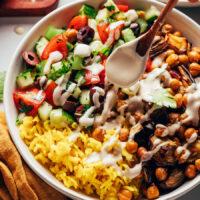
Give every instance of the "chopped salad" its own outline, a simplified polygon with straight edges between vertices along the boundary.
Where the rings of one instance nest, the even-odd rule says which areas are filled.
[[[85,131],[91,137],[101,143],[102,147],[98,152],[92,152],[82,162],[90,165],[99,162],[106,168],[112,168],[117,172],[119,177],[123,177],[130,180],[129,184],[135,184],[140,192],[136,195],[126,183],[122,181],[114,199],[129,200],[145,196],[149,199],[155,199],[161,194],[173,190],[182,184],[184,180],[194,178],[200,169],[199,129],[200,87],[200,81],[198,77],[200,73],[200,49],[192,46],[182,34],[174,29],[170,24],[164,24],[156,37],[150,53],[149,59],[146,65],[146,71],[137,83],[129,88],[120,88],[109,83],[106,77],[106,61],[108,57],[116,48],[137,38],[149,30],[159,14],[159,10],[152,5],[147,11],[133,9],[126,5],[116,4],[113,0],[108,0],[97,9],[87,4],[82,6],[78,14],[72,18],[68,25],[62,28],[55,27],[50,25],[47,31],[36,43],[33,51],[27,51],[23,52],[24,69],[16,78],[17,89],[13,93],[14,102],[19,113],[17,124],[22,126],[26,116],[37,117],[43,123],[48,122],[53,129],[60,130],[70,127],[75,133],[75,141],[81,136],[77,132]],[[92,193],[99,195],[98,189],[91,186]],[[111,137],[106,137],[111,128],[114,132]],[[102,177],[98,176],[98,181],[103,181]],[[100,195],[101,200],[107,197]]]

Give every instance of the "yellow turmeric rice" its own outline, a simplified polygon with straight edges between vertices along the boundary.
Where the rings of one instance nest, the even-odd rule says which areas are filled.
[[[135,198],[139,195],[139,181],[135,180],[129,180],[128,178],[121,175],[112,167],[107,167],[100,162],[90,163],[85,162],[85,161],[91,153],[100,151],[103,144],[89,136],[89,133],[83,131],[74,138],[74,131],[77,127],[76,123],[72,124],[72,126],[61,129],[57,129],[51,126],[50,121],[43,122],[37,117],[25,117],[20,127],[20,135],[27,145],[37,160],[54,174],[57,179],[63,182],[66,187],[79,190],[89,195],[97,194],[102,199],[111,200],[117,199],[117,192],[122,188],[126,188],[133,192]],[[106,130],[105,141],[115,134],[115,130]],[[133,159],[133,155],[128,153],[124,148],[122,155],[128,160]],[[121,163],[120,166],[125,168],[127,167],[125,163]]]

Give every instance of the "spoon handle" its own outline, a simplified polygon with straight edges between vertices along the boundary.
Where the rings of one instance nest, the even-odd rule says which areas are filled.
[[[161,13],[155,22],[146,34],[142,37],[141,38],[138,42],[137,46],[136,51],[140,56],[144,57],[150,48],[155,36],[161,27],[164,20],[168,13],[174,8],[178,1],[179,0],[168,0],[167,4],[161,12]]]

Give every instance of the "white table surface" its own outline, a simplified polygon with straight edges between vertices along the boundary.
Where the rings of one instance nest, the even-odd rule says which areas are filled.
[[[8,68],[11,57],[17,46],[26,33],[40,18],[41,17],[13,17],[9,18],[5,17],[7,18],[0,18],[0,68],[1,72],[2,70],[6,71],[7,67]],[[200,24],[200,7],[198,8],[181,8],[180,10],[191,17],[195,20]],[[179,199],[180,200],[199,200],[200,198],[200,186],[199,186]],[[19,27],[19,26],[24,28],[25,30],[24,34],[20,35],[17,35],[14,31],[15,27]],[[71,2],[75,0],[60,0],[59,6],[61,6],[67,3],[67,2]],[[1,103],[0,108],[1,109],[3,109],[3,105]]]

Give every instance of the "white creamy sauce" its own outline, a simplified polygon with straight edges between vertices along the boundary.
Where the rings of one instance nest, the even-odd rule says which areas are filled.
[[[41,100],[43,97],[42,93],[43,95],[43,90],[40,90],[37,95],[36,94],[35,100],[40,101],[41,101]]]
[[[129,140],[134,140],[135,135],[140,132],[143,128],[141,124],[139,123],[137,124],[130,129]]]
[[[165,60],[166,55],[164,53],[162,54],[161,54],[153,59],[152,63],[152,67],[155,68],[161,67],[163,64],[164,58]]]
[[[136,21],[138,17],[138,15],[136,11],[137,10],[131,9],[129,10],[125,13],[125,17],[127,18],[128,23],[130,23]]]
[[[136,42],[132,43],[128,43],[117,48],[110,56],[107,61],[106,66],[106,73],[108,80],[112,83],[117,85],[121,87],[128,87],[132,85],[138,80],[140,75],[144,72],[145,60],[145,59],[141,57],[136,53],[137,40],[135,40]]]
[[[59,51],[55,51],[49,54],[49,58],[48,58],[46,63],[44,67],[44,74],[48,74],[49,73],[51,69],[51,65],[54,63],[59,62],[61,59],[62,61],[63,56]]]
[[[90,71],[92,71],[90,72],[94,75],[97,75],[103,71],[104,70],[104,66],[98,63],[94,63],[90,65],[85,68]]]
[[[90,56],[92,51],[89,45],[83,44],[77,44],[74,50],[74,55],[76,55],[82,57],[89,57]]]
[[[197,80],[197,83],[190,86],[187,91],[187,105],[185,113],[187,114],[187,118],[183,120],[183,123],[186,123],[191,122],[193,125],[198,127],[200,119],[200,87],[200,80]]]
[[[47,80],[47,77],[46,76],[42,76],[41,78],[40,76],[39,82],[39,86],[42,88],[45,84]]]
[[[95,124],[102,124],[106,122],[106,121],[110,116],[111,109],[113,108],[116,102],[117,98],[117,93],[114,89],[110,89],[112,90],[109,90],[106,96],[106,97],[103,110],[101,115],[96,117],[95,122]]]
[[[71,83],[69,87],[66,92],[64,92],[60,98],[60,103],[62,107],[64,105],[66,100],[70,97],[77,85],[75,83]]]
[[[172,136],[178,131],[181,126],[181,123],[179,122],[174,124],[173,124],[169,126],[165,126],[161,124],[157,124],[156,127],[156,128],[160,128],[164,130],[161,136],[161,137],[165,137],[169,135]]]
[[[109,29],[112,30],[114,30],[118,27],[125,24],[125,21],[121,20],[121,21],[114,22],[109,25]]]
[[[94,93],[92,98],[93,100],[94,106],[98,108],[100,107],[100,101],[99,100],[100,96],[105,96],[105,92],[104,89],[103,89],[99,87],[93,87],[94,91],[95,89],[95,93]]]
[[[95,106],[93,106],[89,108],[82,116],[79,120],[79,124],[82,126],[86,127],[91,126],[94,124],[94,119],[95,121],[94,117],[90,117],[91,115],[94,111],[96,109]]]
[[[63,106],[65,102],[70,96],[73,92],[77,85],[74,83],[72,83],[69,87],[66,92],[63,93],[63,87],[59,85],[54,89],[53,96],[53,101],[56,106]]]

